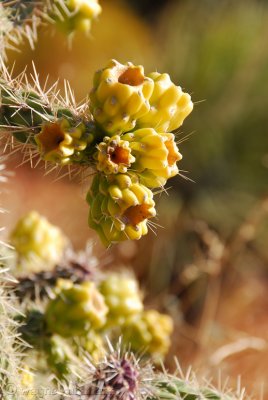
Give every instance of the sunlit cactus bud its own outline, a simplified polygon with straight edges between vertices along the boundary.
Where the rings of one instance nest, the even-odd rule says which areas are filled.
[[[99,16],[102,10],[98,0],[57,0],[54,7],[52,11],[50,16],[56,21],[60,28],[61,28],[68,33],[71,33],[77,31],[81,31],[87,33],[90,31],[92,22],[95,19]]]
[[[85,134],[85,126],[81,123],[75,127],[71,127],[69,123],[66,119],[62,119],[55,122],[44,123],[41,132],[34,136],[41,156],[44,160],[54,162],[63,165],[82,162],[84,156],[83,152],[93,140],[93,134]]]
[[[139,183],[137,176],[133,174],[118,174],[105,176],[98,173],[94,178],[90,189],[87,196],[87,200],[90,206],[88,225],[99,233],[101,239],[105,245],[129,239],[133,240],[137,240],[148,232],[147,226],[148,220],[156,215],[155,205],[152,191],[143,185]]]
[[[135,157],[131,154],[131,150],[127,141],[121,140],[119,135],[116,135],[112,137],[104,137],[103,141],[97,146],[98,150],[95,155],[97,162],[96,168],[105,174],[118,173],[126,173],[128,169],[135,160]]]
[[[18,262],[19,266],[26,270],[36,272],[42,269],[51,269],[62,259],[65,249],[68,243],[66,238],[59,228],[49,223],[46,218],[43,217],[35,211],[31,211],[19,220],[13,231],[11,233],[10,240],[16,251],[18,258]]]
[[[123,65],[115,60],[111,60],[106,67],[95,74],[94,81],[94,85],[90,95],[91,103],[91,110],[94,117],[97,122],[105,132],[111,135],[129,131],[135,127],[137,119],[148,113],[150,106],[148,101],[153,91],[153,80],[144,75],[144,68],[141,66],[136,66],[131,63]]]
[[[175,136],[171,133],[158,133],[152,128],[143,128],[127,133],[122,136],[122,139],[128,141],[130,144],[131,151],[136,160],[132,167],[139,175],[141,183],[149,187],[157,187],[164,186],[167,180],[168,179],[178,174],[177,161],[181,160],[182,156],[179,151],[175,142]]]
[[[154,89],[149,101],[150,103],[150,111],[143,116],[138,121],[138,127],[149,127],[153,128],[159,132],[164,132],[176,130],[182,125],[185,118],[191,113],[193,106],[190,95],[183,92],[180,86],[176,86],[171,80],[169,75],[166,73],[162,74],[155,72],[148,75],[154,82]]]
[[[163,357],[167,352],[171,343],[170,337],[173,330],[173,322],[170,316],[163,314],[161,314],[155,310],[148,310],[130,317],[126,322],[122,328],[122,332],[125,343],[131,347],[135,351],[144,351],[156,357]]]
[[[59,284],[58,291],[55,298],[51,300],[48,304],[45,315],[47,325],[50,331],[58,334],[64,337],[79,336],[84,336],[92,329],[97,329],[103,326],[106,321],[106,315],[108,310],[102,295],[96,288],[94,283],[89,281],[78,284],[73,284],[71,281],[61,280]]]
[[[108,275],[100,284],[100,291],[104,297],[109,310],[107,317],[107,325],[119,325],[124,323],[125,319],[130,316],[135,315],[143,310],[143,305],[140,291],[139,290],[138,284],[135,278],[121,274],[117,274],[113,273]]]

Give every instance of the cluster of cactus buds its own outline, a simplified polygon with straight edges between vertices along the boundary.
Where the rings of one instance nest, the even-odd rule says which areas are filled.
[[[29,212],[25,217],[20,219],[16,227],[10,235],[15,246],[14,250],[15,266],[13,272],[17,277],[18,281],[13,290],[25,304],[38,301],[42,306],[38,309],[28,308],[25,317],[18,317],[19,321],[24,323],[20,330],[24,340],[34,347],[42,347],[46,355],[47,362],[54,374],[62,376],[67,374],[74,358],[68,348],[68,342],[76,338],[76,342],[71,345],[75,354],[78,343],[94,359],[100,359],[105,347],[104,338],[108,337],[117,341],[122,334],[123,340],[134,352],[138,352],[142,349],[147,355],[163,359],[169,349],[173,323],[168,315],[161,314],[154,310],[144,310],[143,297],[137,281],[134,276],[122,272],[92,273],[89,259],[86,264],[83,256],[78,253],[77,262],[73,265],[75,257],[73,251],[68,257],[68,248],[64,255],[58,242],[62,235],[60,231],[36,212]],[[39,257],[41,261],[37,272],[32,266],[32,262]],[[52,257],[55,252],[59,256],[48,259],[44,257]],[[25,271],[32,271],[29,275],[25,277]],[[58,348],[62,342],[62,349]]]
[[[88,201],[91,207],[89,218],[89,225],[96,229],[105,245],[128,239],[139,239],[148,232],[148,219],[155,216],[153,193],[151,189],[165,186],[167,180],[179,173],[176,163],[182,158],[177,147],[174,134],[170,131],[177,130],[194,107],[189,95],[183,92],[181,88],[172,83],[168,74],[151,73],[147,77],[142,66],[136,66],[131,63],[123,65],[113,59],[106,67],[96,73],[93,82],[93,88],[90,95],[91,102],[90,107],[93,117],[98,127],[106,135],[98,146],[94,157],[97,162],[98,177],[94,181],[88,195]],[[148,198],[151,204],[145,203]],[[127,192],[127,200],[123,193]],[[97,208],[97,197],[99,204]]]
[[[8,75],[6,71],[0,79],[1,98],[0,115],[0,129],[9,133],[23,144],[23,150],[31,148],[31,153],[47,162],[61,165],[77,165],[89,167],[96,173],[86,199],[90,205],[89,218],[89,226],[96,230],[105,246],[129,239],[136,240],[147,234],[151,220],[156,214],[153,189],[162,189],[168,180],[179,173],[177,163],[182,157],[177,146],[175,132],[194,108],[190,95],[183,92],[181,88],[172,83],[168,74],[151,73],[146,76],[143,67],[134,65],[130,62],[124,65],[112,59],[104,69],[100,69],[95,75],[89,101],[79,107],[74,104],[70,107],[70,99],[65,102],[54,93],[43,93],[28,85],[23,86],[21,80],[18,86]],[[77,7],[85,13],[88,9],[85,1],[79,1]],[[74,2],[69,1],[69,7]]]
[[[45,264],[48,270],[50,266],[52,267],[63,258],[62,257],[68,241],[59,228],[49,223],[46,218],[43,217],[35,211],[31,211],[19,220],[16,226],[12,232],[10,238],[11,243],[15,249],[18,258],[18,262],[21,266],[23,270],[37,271],[39,269]]]

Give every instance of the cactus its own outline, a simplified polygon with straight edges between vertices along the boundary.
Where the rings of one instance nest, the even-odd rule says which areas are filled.
[[[96,121],[106,133],[111,135],[118,134],[132,130],[136,124],[136,120],[149,111],[149,105],[148,101],[152,93],[153,87],[153,83],[151,79],[147,78],[144,74],[144,70],[142,66],[134,66],[131,62],[124,66],[115,60],[111,60],[105,68],[97,72],[94,77],[94,85],[90,95],[91,101],[91,107],[92,113]]]
[[[123,274],[108,274],[105,278],[100,284],[100,291],[104,297],[104,298],[109,310],[107,317],[107,321],[108,325],[112,325],[116,326],[124,323],[126,318],[130,316],[135,315],[143,310],[143,306],[142,301],[137,282],[134,278],[122,275]]]
[[[81,336],[86,336],[91,329],[100,329],[105,323],[108,310],[103,297],[96,287],[94,283],[89,281],[78,284],[74,284],[70,281],[63,280],[59,282],[57,296],[49,302],[46,308],[45,315],[45,319],[47,326],[50,331],[58,334],[64,337]]]
[[[26,270],[35,271],[41,269],[48,269],[52,267],[61,260],[65,248],[68,241],[59,229],[48,222],[45,218],[40,216],[37,212],[32,211],[20,219],[12,232],[10,237],[11,243],[14,247],[17,253],[19,267]]]
[[[96,230],[105,246],[128,239],[137,240],[148,233],[148,219],[156,215],[153,194],[149,188],[163,187],[168,179],[178,174],[177,162],[182,157],[177,148],[174,134],[165,130],[178,128],[182,121],[181,112],[185,118],[192,109],[190,97],[184,93],[168,79],[168,89],[161,94],[161,75],[158,81],[146,77],[142,66],[135,66],[130,63],[123,65],[112,59],[107,67],[97,72],[93,83],[94,87],[90,94],[91,102],[87,100],[79,106],[75,102],[72,94],[64,100],[58,96],[56,85],[46,92],[41,90],[36,72],[34,85],[30,85],[23,75],[13,80],[3,64],[0,82],[0,129],[9,140],[11,148],[20,149],[25,152],[25,159],[30,159],[33,166],[36,157],[36,166],[42,158],[49,164],[89,167],[96,172],[91,188],[88,193],[87,200],[91,207],[89,214],[89,226]],[[151,114],[149,101],[153,95],[158,108],[163,124],[163,131],[158,132],[158,122],[150,122],[154,129],[150,126],[130,132],[138,125],[143,115]],[[166,107],[174,106],[178,96],[187,99],[188,111],[184,113],[177,103],[174,122],[166,111]]]
[[[165,356],[169,349],[171,342],[170,337],[173,330],[173,320],[167,315],[161,314],[154,310],[146,310],[139,314],[137,314],[128,318],[122,328],[122,332],[125,343],[129,345],[133,351],[139,351],[143,349],[145,353],[152,355],[157,361]]]
[[[25,0],[3,0],[0,5],[0,54],[6,58],[6,49],[16,49],[21,42],[25,39],[29,42],[33,49],[37,38],[38,26],[50,23],[55,23],[60,27],[68,34],[78,31],[89,32],[91,27],[91,23],[101,12],[101,7],[98,3],[98,0]]]
[[[156,213],[154,206],[153,193],[146,187],[140,184],[137,175],[121,174],[105,176],[103,175],[96,175],[93,180],[91,188],[87,196],[87,200],[90,205],[89,218],[89,225],[98,232],[104,245],[108,246],[112,243],[126,240],[127,239],[138,240],[144,235],[148,233],[147,223],[149,218],[155,217]]]

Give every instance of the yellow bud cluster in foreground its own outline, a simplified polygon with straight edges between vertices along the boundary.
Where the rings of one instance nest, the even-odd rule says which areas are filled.
[[[129,239],[141,239],[139,238],[148,232],[147,220],[156,215],[155,204],[151,190],[139,183],[138,179],[136,175],[117,174],[106,176],[98,174],[94,178],[91,188],[87,196],[87,200],[90,205],[89,220],[89,225],[97,231],[103,243],[107,246],[111,243],[122,241]]]
[[[145,75],[143,66],[134,66],[131,62],[124,65],[115,60],[111,60],[106,67],[96,72],[93,83],[93,88],[90,94],[90,109],[98,128],[103,134],[103,138],[97,145],[94,157],[98,174],[94,179],[87,198],[91,208],[89,215],[89,226],[96,230],[105,245],[129,239],[139,239],[148,232],[148,220],[155,216],[153,194],[150,189],[157,188],[163,188],[169,178],[173,177],[179,173],[177,164],[182,158],[176,143],[176,138],[172,131],[177,130],[193,109],[193,105],[190,95],[183,92],[180,86],[176,86],[171,80],[168,74],[161,74],[156,72]]]

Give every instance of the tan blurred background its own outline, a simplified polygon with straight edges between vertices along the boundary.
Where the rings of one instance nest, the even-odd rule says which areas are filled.
[[[267,225],[268,203],[267,177],[268,159],[268,3],[264,1],[209,0],[169,1],[115,1],[102,0],[103,13],[93,25],[91,36],[77,35],[70,46],[63,35],[51,27],[42,29],[34,52],[25,44],[18,53],[10,53],[9,62],[18,73],[27,66],[30,74],[32,59],[43,83],[48,74],[50,81],[69,79],[79,102],[89,93],[93,72],[106,64],[110,58],[142,64],[147,72],[154,70],[170,73],[173,80],[191,94],[195,103],[195,109],[185,122],[180,132],[183,174],[195,181],[191,182],[180,177],[173,178],[167,195],[158,196],[158,223],[164,226],[137,243],[126,243],[108,250],[102,249],[95,234],[87,226],[87,205],[84,200],[87,187],[66,178],[56,181],[55,173],[45,176],[41,166],[33,171],[28,164],[19,167],[22,158],[18,155],[9,161],[9,167],[16,173],[7,186],[8,192],[3,195],[3,205],[11,211],[4,217],[6,226],[11,227],[19,216],[31,209],[36,209],[69,235],[76,248],[82,248],[90,237],[96,242],[96,253],[113,255],[115,265],[127,264],[134,268],[144,288],[148,304],[156,304],[173,315],[176,325],[172,351],[167,364],[172,368],[172,357],[176,355],[184,368],[190,364],[201,374],[218,379],[218,371],[222,370],[222,383],[229,376],[231,386],[236,384],[237,376],[241,374],[241,385],[256,397],[268,398],[268,299],[268,230]]]

